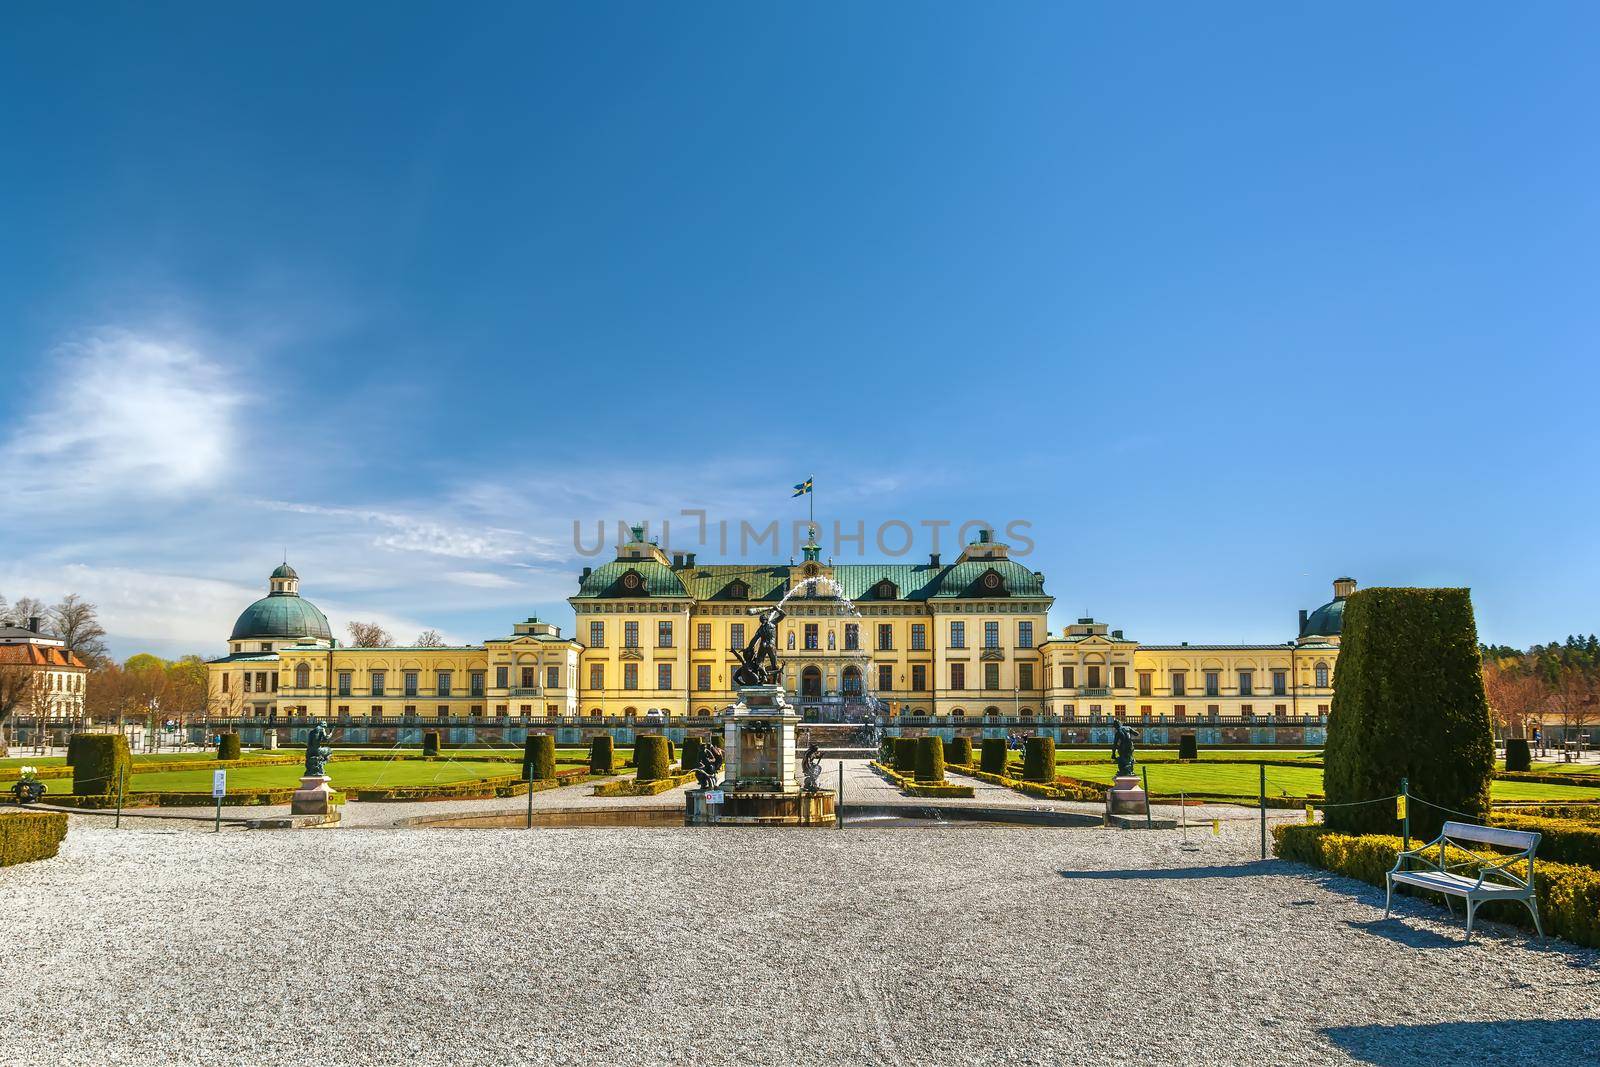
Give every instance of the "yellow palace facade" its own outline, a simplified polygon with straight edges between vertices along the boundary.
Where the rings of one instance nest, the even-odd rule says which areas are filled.
[[[1297,634],[1279,644],[1144,645],[1090,618],[1050,632],[1044,575],[1018,562],[985,530],[948,563],[936,555],[921,563],[831,564],[810,543],[801,561],[784,564],[700,564],[694,554],[669,554],[637,528],[611,561],[583,571],[570,602],[578,625],[571,638],[536,618],[515,624],[510,634],[475,645],[439,648],[364,648],[338,645],[323,614],[298,594],[299,576],[285,564],[269,578],[269,595],[246,608],[229,638],[229,654],[210,663],[212,713],[220,718],[261,722],[313,717],[379,726],[447,721],[511,726],[532,721],[590,725],[648,722],[687,726],[710,719],[734,701],[734,652],[755,632],[758,611],[784,605],[777,636],[786,689],[809,721],[850,720],[872,711],[892,724],[951,727],[1030,723],[1038,727],[1099,723],[1112,717],[1177,726],[1325,723],[1332,695],[1344,601],[1356,585],[1350,578],[1334,582],[1334,600],[1301,616]]]

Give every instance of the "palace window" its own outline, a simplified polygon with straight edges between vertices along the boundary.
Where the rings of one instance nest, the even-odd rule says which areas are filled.
[[[1126,688],[1126,666],[1115,666],[1113,669],[1113,685],[1117,688]]]
[[[859,625],[855,623],[846,623],[844,627],[844,648],[847,650],[858,650],[860,646],[859,633]]]
[[[1022,648],[1030,648],[1034,647],[1034,634],[1032,621],[1028,620],[1019,621],[1018,628],[1018,646]]]
[[[350,709],[348,705],[340,705],[338,708],[338,718],[342,721],[349,721],[350,717]]]
[[[893,650],[893,631],[892,624],[888,624],[880,623],[877,628],[877,646],[878,650]]]
[[[1173,671],[1171,674],[1171,694],[1174,696],[1181,696],[1185,695],[1185,672],[1181,671]]]
[[[927,649],[927,629],[924,623],[912,623],[911,628],[911,649],[919,652]]]
[[[225,671],[221,678],[221,691],[224,693],[230,693],[230,677]]]
[[[414,717],[417,713],[417,709],[416,705],[405,705],[403,708],[403,715],[409,717]]]
[[[745,624],[741,622],[730,624],[730,647],[737,649],[742,649],[745,645]]]
[[[697,691],[709,691],[711,688],[711,666],[708,664],[701,664],[696,666],[696,687]]]
[[[1034,665],[1031,663],[1022,663],[1018,665],[1018,689],[1031,690],[1034,688]]]
[[[920,692],[927,690],[927,666],[923,664],[913,664],[911,670],[911,690]]]
[[[1000,688],[1000,669],[998,663],[985,663],[984,668],[984,689],[989,690],[996,690]]]
[[[635,663],[628,663],[623,665],[624,674],[623,683],[623,688],[627,690],[634,690],[638,688],[638,665]]]
[[[845,668],[842,674],[841,681],[842,696],[850,697],[857,697],[861,695],[863,686],[861,674],[858,668],[853,666]]]
[[[338,696],[347,696],[351,695],[352,683],[352,672],[346,671],[338,672]]]
[[[961,649],[965,648],[965,635],[964,622],[960,621],[952,621],[950,625],[950,647],[953,649]]]
[[[712,637],[711,626],[709,623],[698,623],[696,627],[696,648],[702,650],[708,650],[712,647],[711,642]]]
[[[1213,697],[1218,696],[1220,691],[1220,673],[1216,671],[1206,671],[1204,674],[1205,695]]]
[[[1319,717],[1327,717],[1329,710],[1329,706],[1325,704],[1319,704],[1317,707],[1317,713]]]
[[[1273,694],[1277,696],[1287,695],[1287,672],[1275,669],[1272,673]]]
[[[485,690],[485,674],[481,671],[474,671],[469,673],[469,683],[470,695],[476,697],[483,697]]]
[[[1064,665],[1062,668],[1062,684],[1063,688],[1074,688],[1076,683],[1075,674],[1075,666],[1071,665]]]
[[[509,667],[505,666],[498,666],[496,669],[496,687],[503,689],[509,687]]]
[[[375,718],[381,717],[382,713],[382,705],[372,705],[369,709],[369,713],[370,717]]]
[[[819,649],[819,629],[818,624],[812,623],[806,623],[804,627],[805,642],[804,647],[807,650],[815,650]]]
[[[560,667],[553,665],[546,667],[546,688],[554,690],[560,687]]]
[[[672,687],[672,663],[661,663],[657,665],[658,669],[657,690],[670,690]]]
[[[1248,696],[1253,695],[1253,672],[1249,671],[1238,671],[1239,689],[1240,696]]]
[[[1147,671],[1140,671],[1138,674],[1138,694],[1141,696],[1152,696],[1152,682],[1153,672]]]
[[[447,705],[438,705],[436,709],[436,718],[442,720],[447,719],[449,714]]]
[[[386,672],[382,671],[372,671],[369,676],[370,680],[370,691],[373,696],[382,696],[385,694],[386,682]]]
[[[413,697],[418,695],[419,687],[419,676],[418,672],[412,671],[408,671],[403,674],[404,695],[408,697]]]
[[[999,622],[995,620],[989,620],[984,622],[984,647],[990,649],[998,648],[1000,644],[999,633]]]
[[[452,679],[452,672],[448,671],[438,671],[436,674],[436,680],[437,684],[436,695],[449,697],[451,695]]]
[[[295,684],[298,689],[306,689],[310,687],[311,683],[310,677],[311,673],[309,665],[304,663],[296,665],[295,672]],[[245,690],[248,691],[248,685]]]
[[[519,677],[519,688],[527,689],[534,688],[536,684],[536,668],[524,666],[520,668]]]
[[[1327,664],[1318,662],[1315,667],[1315,686],[1318,688],[1327,688],[1329,684],[1329,670]]]
[[[589,687],[594,691],[598,692],[605,689],[605,667],[603,663],[591,663],[589,677]]]
[[[893,666],[889,664],[880,664],[878,670],[878,691],[887,693],[893,690]]]
[[[243,672],[243,693],[249,693],[253,692],[252,674],[249,672]]]
[[[631,648],[639,648],[639,642],[638,621],[630,620],[624,623],[624,647]]]
[[[1102,667],[1097,664],[1086,665],[1087,678],[1086,683],[1087,687],[1093,689],[1103,688]]]
[[[673,624],[671,620],[660,620],[658,623],[658,639],[657,646],[663,648],[669,648],[673,647]]]
[[[965,665],[960,663],[954,663],[950,665],[950,688],[953,690],[963,690],[966,688],[965,681]]]
[[[1243,718],[1248,719],[1253,719],[1254,715],[1253,709],[1253,705],[1241,705],[1240,711]]]
[[[605,647],[605,625],[603,621],[591,621],[589,628],[589,646],[593,648]]]

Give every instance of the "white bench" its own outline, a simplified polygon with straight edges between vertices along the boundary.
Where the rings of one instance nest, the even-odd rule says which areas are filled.
[[[1540,939],[1544,938],[1534,890],[1534,854],[1542,834],[1450,821],[1445,823],[1439,837],[1426,845],[1399,854],[1395,866],[1387,874],[1385,919],[1389,917],[1394,886],[1398,883],[1444,894],[1448,905],[1451,896],[1460,896],[1466,899],[1466,938],[1470,941],[1476,908],[1486,900],[1521,900],[1530,911]],[[1473,846],[1489,846],[1517,850],[1500,861],[1448,860],[1447,847],[1451,844],[1468,851]],[[1527,881],[1520,879],[1507,868],[1526,860]]]

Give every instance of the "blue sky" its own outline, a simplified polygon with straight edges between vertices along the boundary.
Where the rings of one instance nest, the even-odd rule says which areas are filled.
[[[758,524],[799,515],[787,486],[814,473],[820,519],[877,524],[933,521],[1028,521],[1060,625],[1087,611],[1143,640],[1283,640],[1344,572],[1367,584],[1471,585],[1484,638],[1520,644],[1595,629],[1597,231],[1596,12],[1588,5],[726,4],[348,5],[242,12],[209,5],[14,5],[0,51],[0,418],[0,595],[52,597],[76,589],[103,606],[115,651],[215,651],[284,549],[337,626],[354,617],[476,641],[533,612],[565,622],[578,568],[571,523],[678,517],[684,508]]]

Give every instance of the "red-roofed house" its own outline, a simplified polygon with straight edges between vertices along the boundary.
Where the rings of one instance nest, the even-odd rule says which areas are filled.
[[[24,628],[0,623],[0,719],[15,715],[34,720],[80,720],[83,716],[88,665],[60,641],[41,632],[38,618],[32,618]]]

